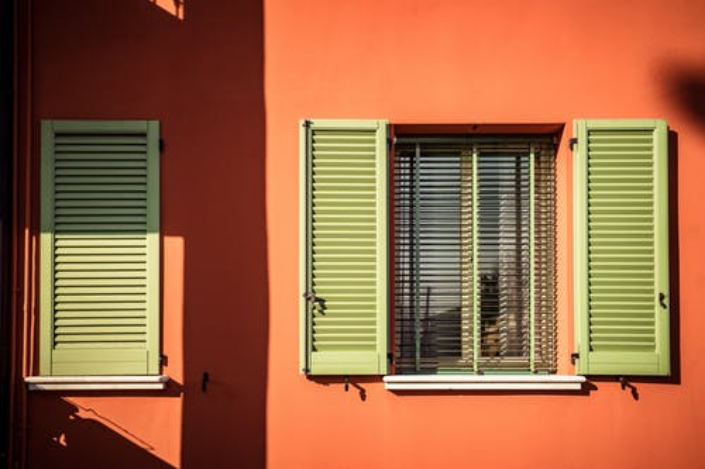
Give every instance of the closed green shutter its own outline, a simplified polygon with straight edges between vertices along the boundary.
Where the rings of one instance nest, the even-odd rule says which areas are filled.
[[[577,151],[574,155],[575,185],[575,295],[577,346],[578,350],[577,373],[582,374],[642,375],[670,375],[669,331],[668,218],[668,125],[662,120],[582,120],[575,122],[574,132],[577,139]]]
[[[301,247],[301,367],[305,374],[339,374],[344,375],[385,374],[387,370],[387,154],[387,124],[383,121],[354,121],[317,120],[301,122],[301,143],[302,220]]]
[[[142,375],[159,373],[159,127],[156,121],[43,121],[42,125],[40,294],[41,298],[40,375]]]

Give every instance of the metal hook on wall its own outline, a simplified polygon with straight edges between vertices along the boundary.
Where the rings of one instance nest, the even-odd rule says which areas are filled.
[[[208,372],[204,372],[202,376],[202,386],[201,384],[202,392],[206,393],[205,392],[207,391],[207,387],[210,380],[210,377]]]

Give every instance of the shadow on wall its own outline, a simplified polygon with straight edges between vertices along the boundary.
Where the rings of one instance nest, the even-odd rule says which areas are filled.
[[[43,410],[42,426],[37,429],[30,429],[31,433],[42,431],[40,435],[34,434],[30,436],[35,440],[44,442],[42,464],[48,467],[90,467],[108,469],[122,469],[128,467],[148,469],[170,469],[174,467],[152,453],[154,449],[148,443],[91,409],[83,408],[67,399],[57,399],[48,394],[38,397],[34,408]]]
[[[266,466],[266,424],[268,309],[268,271],[265,202],[265,138],[263,0],[192,0],[174,2],[188,10],[181,21],[162,7],[172,0],[125,0],[117,2],[34,0],[34,45],[36,52],[35,103],[39,117],[123,119],[158,118],[165,147],[161,157],[161,227],[163,240],[181,239],[182,288],[174,288],[175,272],[162,272],[172,284],[163,290],[164,311],[163,340],[167,363],[162,373],[179,378],[183,358],[181,429],[158,419],[165,407],[163,394],[139,396],[142,407],[154,396],[154,422],[127,431],[163,436],[159,450],[176,458],[167,461],[184,468],[234,467],[257,468]],[[29,447],[31,467],[109,467],[94,460],[104,458],[123,462],[122,467],[170,467],[154,460],[154,453],[120,433],[113,432],[53,393],[32,396]],[[134,409],[129,405],[131,395],[104,395],[113,420]],[[50,454],[51,464],[44,459],[46,444],[51,444]],[[165,259],[167,269],[175,265],[174,259]]]
[[[266,467],[266,403],[267,389],[268,291],[265,184],[264,38],[262,0],[243,0],[233,1],[200,0],[187,2],[187,14],[183,22],[172,21],[176,33],[188,37],[190,53],[181,53],[181,76],[172,86],[175,95],[180,97],[180,112],[164,124],[164,136],[167,140],[162,163],[162,235],[183,238],[183,357],[184,389],[182,409],[181,464],[183,468],[231,467],[246,468]]]
[[[675,130],[669,130],[669,140],[668,144],[669,160],[668,164],[669,204],[669,265],[670,319],[671,370],[670,383],[681,384],[681,368],[680,311],[680,242],[679,225],[678,168],[679,159],[678,134]]]
[[[666,86],[669,94],[675,102],[687,115],[691,119],[697,123],[700,127],[705,127],[705,67],[701,68],[670,67],[666,77]]]

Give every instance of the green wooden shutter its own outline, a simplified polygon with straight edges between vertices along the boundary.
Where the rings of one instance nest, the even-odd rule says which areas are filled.
[[[40,273],[41,316],[40,335],[40,375],[142,375],[159,373],[159,127],[156,121],[43,121],[42,125]]]
[[[668,219],[668,141],[667,123],[660,120],[580,120],[575,122],[574,132],[577,139],[577,151],[574,156],[575,184],[575,288],[576,328],[578,353],[577,372],[581,374],[670,375],[669,330]]]
[[[301,261],[301,364],[303,372],[309,374],[385,374],[387,370],[387,140],[387,124],[383,121],[367,121],[314,120],[301,122],[301,180],[302,184]]]

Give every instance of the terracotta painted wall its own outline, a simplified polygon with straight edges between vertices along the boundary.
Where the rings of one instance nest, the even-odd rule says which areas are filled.
[[[27,467],[103,467],[440,468],[693,468],[705,461],[705,404],[705,349],[702,286],[705,282],[705,186],[701,182],[705,167],[705,3],[693,0],[594,1],[364,0],[187,0],[180,14],[170,14],[171,2],[131,0],[117,2],[32,0],[31,74],[21,101],[33,103],[28,121],[35,136],[41,118],[159,118],[166,147],[162,157],[163,295],[163,347],[172,381],[167,393],[107,394],[31,393],[27,401]],[[558,155],[559,338],[561,372],[573,372],[567,356],[572,351],[571,222],[571,155],[566,146],[573,118],[659,117],[667,119],[673,132],[672,256],[675,375],[669,382],[636,381],[638,401],[611,380],[595,381],[584,394],[395,394],[385,391],[379,379],[353,380],[359,387],[344,393],[341,379],[308,380],[298,372],[298,121],[304,117],[387,118],[394,123],[566,123]],[[27,226],[28,257],[36,231],[36,198],[32,198]],[[31,320],[36,296],[30,281],[22,286]],[[30,151],[30,175],[36,167],[37,139],[32,139]],[[212,377],[207,393],[200,390],[203,371]]]
[[[703,289],[705,278],[705,213],[702,209],[705,136],[705,3],[694,1],[532,1],[412,1],[358,0],[349,2],[265,0],[265,94],[267,109],[267,227],[269,234],[270,321],[267,417],[267,461],[272,468],[334,467],[475,468],[595,468],[696,467],[705,461],[705,407],[700,395],[705,384]],[[297,120],[307,117],[385,117],[394,123],[513,123],[561,122],[567,124],[558,154],[559,246],[559,345],[562,371],[573,372],[567,357],[572,350],[572,304],[570,194],[572,157],[566,146],[574,118],[662,117],[668,120],[678,145],[672,157],[676,183],[673,254],[678,271],[674,290],[680,306],[676,319],[680,373],[671,384],[636,382],[640,400],[636,401],[613,380],[594,382],[590,395],[506,394],[392,394],[376,380],[360,382],[367,396],[363,402],[355,389],[345,393],[341,381],[307,380],[297,374],[296,336],[297,268],[296,210]]]

